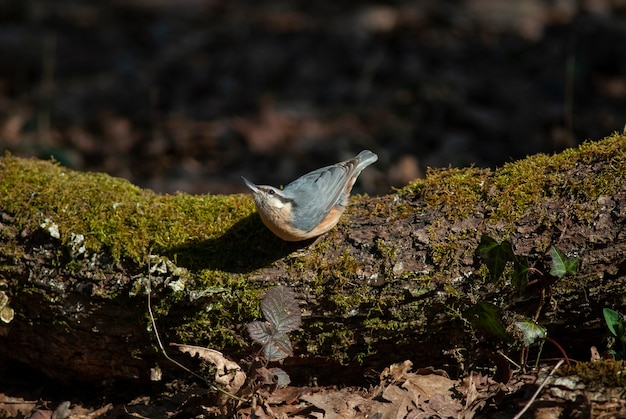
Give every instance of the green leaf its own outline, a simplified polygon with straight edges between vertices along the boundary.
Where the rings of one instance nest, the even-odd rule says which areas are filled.
[[[552,267],[550,271],[550,274],[559,278],[561,278],[567,274],[576,274],[578,270],[578,266],[580,259],[576,257],[569,258],[554,246],[551,246],[550,251],[551,256],[552,260]]]
[[[513,266],[512,284],[520,294],[524,290],[528,282],[529,270],[529,266],[528,259],[523,256],[515,256]]]
[[[480,256],[484,259],[487,259],[491,250],[495,248],[499,245],[497,241],[486,235],[482,235],[480,243],[475,253]]]
[[[532,321],[528,320],[523,320],[525,321],[516,322],[515,325],[522,333],[523,337],[523,344],[527,347],[534,343],[537,339],[545,339],[547,335],[546,329]]]
[[[603,308],[603,314],[607,327],[612,334],[621,340],[624,335],[624,329],[626,328],[624,324],[624,320],[623,316],[619,313],[609,308]]]
[[[504,341],[510,341],[511,337],[506,332],[504,327],[501,322],[499,315],[499,310],[495,305],[481,301],[471,308],[468,313],[468,317],[471,323],[474,327],[482,330]]]
[[[503,273],[507,263],[514,260],[515,256],[513,252],[511,243],[506,240],[500,243],[499,243],[492,238],[486,235],[482,235],[480,243],[476,251],[476,254],[483,259],[489,271],[489,276],[492,281],[497,281]]]

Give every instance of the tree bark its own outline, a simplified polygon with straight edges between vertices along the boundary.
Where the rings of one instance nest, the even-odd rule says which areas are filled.
[[[445,367],[454,374],[476,365],[492,365],[488,358],[499,349],[515,357],[520,345],[485,329],[478,307],[484,302],[499,310],[497,316],[509,335],[515,337],[514,321],[535,317],[573,358],[587,359],[590,346],[602,346],[606,335],[601,313],[605,306],[625,313],[626,239],[626,136],[616,135],[554,156],[534,156],[493,171],[473,168],[430,171],[426,179],[383,197],[355,197],[339,225],[317,243],[285,243],[273,236],[261,223],[248,197],[158,196],[102,175],[76,173],[51,163],[6,157],[0,160],[0,288],[15,316],[0,323],[0,361],[22,362],[59,380],[98,382],[114,379],[148,381],[151,368],[159,365],[168,374],[175,374],[158,348],[147,310],[146,285],[150,280],[152,307],[163,343],[174,342],[207,346],[237,360],[257,350],[245,332],[246,323],[261,318],[259,306],[263,290],[281,282],[297,294],[303,315],[302,330],[291,335],[296,355],[285,363],[292,377],[348,382],[361,378],[368,367],[380,370],[391,363],[410,359],[414,365]],[[502,277],[492,281],[476,250],[483,235],[511,242],[515,255],[527,257],[531,267],[529,283],[521,293],[512,283],[512,269],[509,264]],[[578,272],[559,279],[550,275],[550,245],[581,259]],[[129,196],[136,205],[119,215]],[[90,216],[106,213],[105,221],[93,222]]]

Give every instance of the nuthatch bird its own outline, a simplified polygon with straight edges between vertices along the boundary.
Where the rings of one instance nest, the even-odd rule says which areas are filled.
[[[351,190],[359,174],[368,166],[377,161],[378,156],[369,150],[365,150],[352,159],[318,169],[304,175],[285,186],[282,190],[271,186],[257,185],[242,177],[245,183],[252,191],[254,200],[262,221],[274,234],[286,241],[300,241],[322,235],[336,225],[347,205]]]

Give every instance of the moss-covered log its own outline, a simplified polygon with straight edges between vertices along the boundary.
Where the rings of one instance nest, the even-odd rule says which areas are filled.
[[[330,364],[380,368],[392,362],[410,359],[417,365],[464,367],[500,347],[512,355],[515,342],[496,338],[481,330],[476,303],[487,302],[500,309],[499,316],[510,334],[514,320],[535,317],[573,355],[584,358],[590,345],[602,346],[601,309],[606,306],[625,312],[626,296],[626,135],[614,136],[551,156],[539,154],[494,170],[472,168],[429,171],[427,177],[384,197],[356,196],[338,226],[317,243],[288,244],[276,238],[262,224],[248,195],[219,196],[159,195],[102,174],[78,173],[50,162],[6,157],[0,159],[0,305],[0,359],[21,361],[58,379],[95,381],[118,378],[148,380],[150,367],[167,365],[157,347],[147,313],[146,282],[151,278],[153,311],[164,341],[201,345],[222,351],[235,360],[254,349],[244,329],[247,323],[261,317],[259,303],[264,290],[279,282],[295,290],[303,312],[303,329],[293,335],[296,356],[287,364],[316,375]],[[526,256],[531,267],[529,283],[521,294],[512,283],[513,270],[508,266],[501,278],[492,281],[475,253],[482,235],[511,242],[515,255]],[[550,276],[550,245],[581,259],[579,273],[558,280]]]

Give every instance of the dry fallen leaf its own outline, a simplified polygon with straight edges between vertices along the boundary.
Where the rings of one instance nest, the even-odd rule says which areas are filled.
[[[182,352],[187,353],[193,357],[196,356],[203,360],[216,365],[215,382],[223,387],[224,390],[233,394],[237,392],[246,381],[246,375],[238,364],[225,358],[221,352],[214,350],[197,346],[177,344],[169,344],[176,347]]]
[[[360,405],[367,404],[368,400],[357,394],[340,391],[335,393],[317,393],[300,397],[300,399],[305,401],[324,411],[323,419],[363,418],[368,417],[364,414],[358,415],[356,407]]]
[[[35,409],[37,405],[35,401],[27,401],[21,398],[8,396],[3,393],[0,393],[0,418],[9,417],[25,417],[31,413]]]

